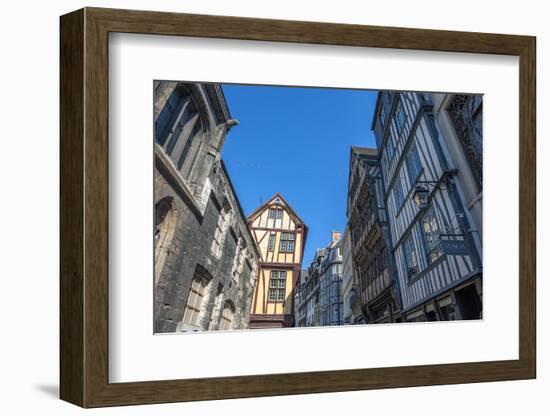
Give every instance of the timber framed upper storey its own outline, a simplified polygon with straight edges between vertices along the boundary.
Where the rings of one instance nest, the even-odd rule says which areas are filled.
[[[256,209],[248,218],[248,223],[260,252],[260,259],[258,277],[252,301],[250,320],[250,328],[266,328],[289,327],[293,326],[294,306],[294,289],[299,278],[307,235],[307,227],[281,194],[277,193],[269,200]]]
[[[536,41],[534,37],[524,36],[275,20],[92,8],[85,8],[60,17],[60,146],[60,395],[62,399],[84,407],[91,407],[342,391],[534,378],[536,373]],[[519,57],[519,137],[518,144],[520,165],[519,184],[519,270],[509,272],[519,274],[519,358],[514,360],[311,372],[122,383],[110,383],[108,375],[109,350],[108,327],[109,296],[108,203],[109,179],[108,152],[109,36],[111,32],[333,45],[507,55]]]

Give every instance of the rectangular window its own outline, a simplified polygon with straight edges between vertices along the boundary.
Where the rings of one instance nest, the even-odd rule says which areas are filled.
[[[402,103],[401,98],[398,103],[396,111],[394,121],[395,119],[395,125],[397,132],[398,136],[400,136],[404,128],[407,116],[406,116]]]
[[[382,103],[380,110],[380,115],[381,125],[384,126],[387,115],[385,106]]]
[[[228,304],[227,303],[222,312],[221,317],[219,328],[219,330],[228,330],[231,328],[231,324],[233,319],[233,311],[230,305]]]
[[[295,244],[295,234],[293,233],[287,233],[283,232],[281,234],[279,251],[282,252],[288,252],[290,253],[294,252]]]
[[[177,142],[179,148],[187,143],[187,139],[198,117],[197,114],[191,111],[191,106],[187,103],[184,107],[176,123],[172,130],[172,134],[165,147],[166,153],[171,156],[179,153],[181,151],[174,152]],[[177,163],[176,159],[175,163]]]
[[[397,213],[403,204],[404,200],[404,196],[401,178],[402,177],[398,176],[395,182],[394,187],[394,196],[396,213]]]
[[[192,282],[188,297],[183,319],[184,323],[192,325],[198,325],[199,321],[199,317],[201,310],[202,301],[204,296],[207,283],[206,281],[198,277],[195,277]]]
[[[268,251],[274,251],[275,246],[275,242],[276,234],[272,233],[274,234],[270,234],[268,242]]]
[[[184,101],[184,97],[179,89],[175,89],[170,95],[155,122],[155,136],[156,142],[163,146],[169,134],[170,130],[173,126]]]
[[[213,253],[218,257],[222,252],[223,239],[225,238],[226,220],[228,217],[228,212],[223,208],[219,213],[218,220],[216,225],[216,229],[214,231],[214,236],[211,249]]]
[[[282,219],[283,215],[283,210],[281,209],[269,209],[269,218],[272,219]]]
[[[269,290],[268,295],[268,300],[272,302],[281,302],[285,300],[286,292],[286,284],[287,272],[278,270],[271,271]]]
[[[177,157],[177,164],[178,170],[181,170],[186,159],[189,154],[192,145],[195,140],[200,134],[202,127],[199,121],[199,115],[194,115],[192,119],[187,123],[190,125],[185,127],[191,132],[187,135],[181,139],[186,140],[184,145],[183,150],[179,149],[180,146],[176,146],[174,152],[174,157]],[[181,151],[181,153],[178,158],[178,153]]]
[[[412,231],[407,238],[404,243],[404,254],[407,270],[407,277],[412,277],[418,273],[418,264],[417,255],[414,243]]]
[[[419,176],[423,169],[419,156],[417,148],[415,144],[413,143],[408,154],[406,163],[410,181],[412,186]]]
[[[453,321],[457,319],[457,317],[455,307],[451,298],[447,297],[439,302],[439,306],[441,314],[441,320],[446,321]]]
[[[380,117],[382,126],[384,126],[388,115],[389,115],[391,108],[391,93],[389,92],[381,92],[381,104]]]
[[[389,134],[387,139],[386,148],[386,154],[388,162],[389,163],[390,163],[393,157],[395,151],[393,142],[393,138],[391,134]]]
[[[422,226],[425,240],[427,248],[427,258],[429,263],[432,263],[440,257],[441,257],[442,253],[440,238],[441,231],[437,220],[433,206],[430,206],[427,210],[425,214],[422,219]]]

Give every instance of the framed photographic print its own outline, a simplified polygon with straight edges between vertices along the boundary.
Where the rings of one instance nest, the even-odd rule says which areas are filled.
[[[61,16],[61,399],[86,407],[92,407],[525,379],[536,377],[535,290],[535,37],[89,8]]]

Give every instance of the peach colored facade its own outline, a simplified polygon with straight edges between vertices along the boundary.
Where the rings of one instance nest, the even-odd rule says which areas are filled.
[[[298,280],[301,269],[304,248],[307,234],[307,227],[280,194],[276,194],[267,202],[254,211],[248,218],[248,223],[260,252],[260,263],[258,277],[251,304],[250,328],[293,327],[294,299],[294,289]]]

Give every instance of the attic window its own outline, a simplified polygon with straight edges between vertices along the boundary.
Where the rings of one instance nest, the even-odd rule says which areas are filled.
[[[282,219],[283,215],[283,210],[281,209],[270,209],[269,212],[269,218],[272,219]]]

